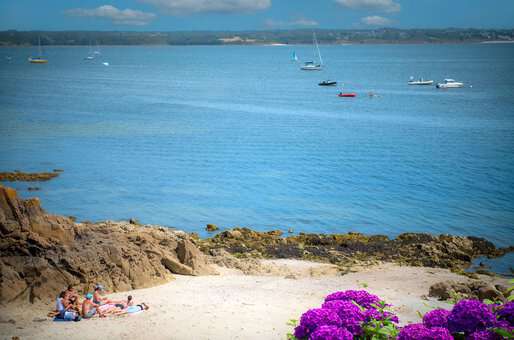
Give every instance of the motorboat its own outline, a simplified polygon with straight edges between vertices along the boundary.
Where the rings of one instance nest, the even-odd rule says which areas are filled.
[[[337,81],[327,80],[325,80],[317,84],[320,86],[333,86],[337,85]]]
[[[422,78],[422,77],[417,80],[416,80],[412,77],[411,77],[408,83],[408,85],[431,85],[435,82],[432,80],[426,80]]]
[[[436,84],[436,88],[442,88],[440,89],[451,88],[460,88],[464,87],[464,83],[455,81],[454,79],[449,79],[450,78],[446,79],[443,79],[445,80],[441,83]]]
[[[346,93],[340,92],[338,95],[338,97],[355,97],[358,95],[355,93]]]

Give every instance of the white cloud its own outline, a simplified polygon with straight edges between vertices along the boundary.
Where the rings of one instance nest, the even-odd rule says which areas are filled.
[[[242,12],[250,12],[264,10],[271,6],[271,0],[139,0],[140,2],[154,5],[172,14],[186,14],[204,12],[233,13]]]
[[[109,19],[115,24],[132,25],[146,25],[157,16],[153,13],[130,9],[121,10],[111,5],[104,5],[91,9],[81,8],[69,9],[64,13],[71,16],[88,17],[93,17]]]
[[[386,26],[392,24],[393,21],[387,18],[379,16],[369,16],[361,18],[361,23],[371,26]]]
[[[283,21],[270,19],[265,21],[265,26],[270,29],[283,28],[306,27],[314,27],[319,25],[320,24],[316,21],[312,19],[304,18],[299,18],[294,20],[288,21]]]
[[[339,4],[345,7],[352,9],[357,9],[376,10],[390,13],[395,12],[399,12],[401,9],[401,5],[393,0],[334,0]]]

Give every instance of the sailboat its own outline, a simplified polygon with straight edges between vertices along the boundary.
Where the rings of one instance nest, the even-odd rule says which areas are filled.
[[[83,59],[86,60],[92,60],[96,57],[95,56],[92,51],[91,41],[90,43],[89,41],[89,50],[88,55]]]
[[[305,62],[303,66],[301,66],[301,70],[306,70],[311,71],[313,70],[318,71],[322,69],[322,64],[323,64],[321,55],[315,33],[313,33],[313,42],[316,48],[318,59],[319,57],[319,63],[314,63],[314,61],[309,61]]]
[[[96,48],[94,52],[93,53],[93,54],[99,56],[97,55],[101,55],[101,54],[99,46],[98,41],[96,41]]]
[[[37,64],[44,64],[49,63],[47,62],[49,61],[42,56],[42,52],[40,38],[38,35],[38,56],[34,57],[29,57],[28,60],[30,63]]]

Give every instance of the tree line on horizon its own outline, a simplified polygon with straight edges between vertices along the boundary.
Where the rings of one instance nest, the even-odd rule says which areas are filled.
[[[37,45],[39,38],[42,45],[164,45],[215,45],[238,44],[246,45],[257,44],[307,44],[312,42],[312,33],[316,32],[318,42],[323,44],[364,43],[455,43],[497,41],[514,41],[514,29],[458,29],[454,28],[442,29],[406,29],[383,28],[379,29],[365,29],[339,30],[332,29],[255,31],[190,31],[156,32],[134,31],[25,31],[9,30],[0,32],[0,46],[24,46]]]

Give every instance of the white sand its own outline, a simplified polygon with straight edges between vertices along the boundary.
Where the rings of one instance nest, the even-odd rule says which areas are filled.
[[[175,280],[161,286],[111,295],[115,298],[125,298],[130,292],[137,302],[145,302],[150,305],[150,310],[135,315],[102,319],[84,320],[80,322],[51,322],[45,315],[51,307],[43,305],[8,307],[0,307],[0,337],[5,340],[17,335],[22,339],[183,339],[283,339],[292,328],[286,324],[291,319],[298,319],[302,312],[310,308],[320,306],[325,295],[338,290],[357,289],[367,286],[367,290],[378,295],[395,306],[395,310],[403,323],[418,321],[417,311],[423,312],[436,307],[451,308],[447,304],[433,300],[427,301],[421,298],[433,283],[445,280],[465,281],[466,278],[442,269],[407,267],[386,264],[342,276],[332,266],[293,260],[265,261],[272,269],[268,275],[258,276],[246,276],[232,270],[221,270],[222,275],[197,277],[179,276]],[[9,319],[17,320],[15,324],[9,323]]]

